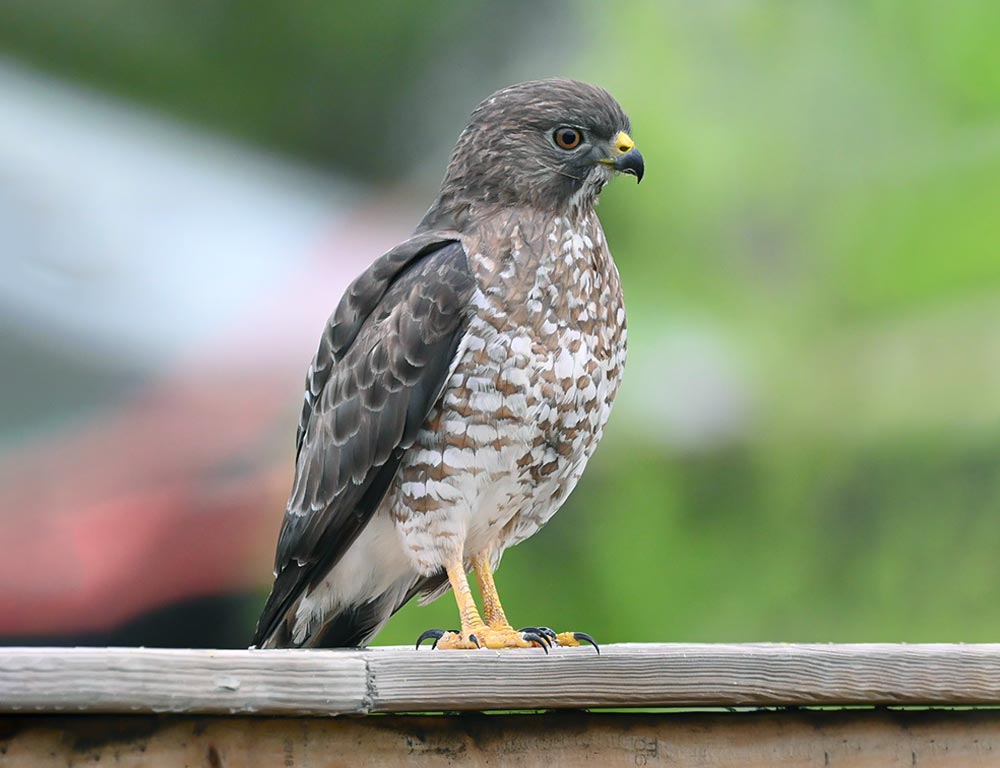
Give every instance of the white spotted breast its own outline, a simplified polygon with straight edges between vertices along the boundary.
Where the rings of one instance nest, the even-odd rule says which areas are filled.
[[[619,278],[595,213],[591,212],[573,220],[555,216],[542,225],[513,218],[470,238],[465,244],[479,287],[473,296],[474,310],[441,399],[404,458],[388,501],[408,554],[420,572],[431,573],[459,551],[467,557],[489,546],[497,560],[503,549],[533,534],[556,512],[577,482],[602,435],[621,380],[626,354],[625,314]]]

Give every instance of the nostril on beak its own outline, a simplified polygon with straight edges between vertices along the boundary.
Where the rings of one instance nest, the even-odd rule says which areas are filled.
[[[635,146],[634,142],[628,134],[624,131],[619,131],[613,140],[614,152],[621,156],[632,150]]]

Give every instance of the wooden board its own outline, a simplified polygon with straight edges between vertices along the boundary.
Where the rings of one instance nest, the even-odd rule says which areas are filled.
[[[539,650],[477,651],[415,651],[410,648],[320,651],[246,651],[54,648],[0,648],[0,712],[164,712],[323,715],[400,712],[574,708],[762,706],[787,705],[1000,705],[1000,645],[727,645],[627,644],[606,646],[599,657],[591,648],[555,649],[548,656]]]
[[[418,768],[501,766],[556,768],[662,766],[677,768],[768,768],[815,766],[838,768],[981,768],[1000,764],[1000,712],[987,710],[958,712],[853,710],[836,712],[674,713],[670,714],[558,713],[538,715],[386,716],[330,719],[187,716],[0,716],[0,765],[32,768],[109,765],[125,768],[162,765],[219,768],[340,768],[414,766]]]

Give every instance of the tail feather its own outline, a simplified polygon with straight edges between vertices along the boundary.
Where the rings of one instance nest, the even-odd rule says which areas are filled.
[[[298,577],[299,566],[293,563],[278,574],[256,625],[253,640],[252,647],[264,648],[283,647],[295,647],[290,644],[291,636],[291,625],[299,600],[298,591],[295,587]]]
[[[399,595],[391,593],[384,593],[373,600],[360,605],[351,606],[331,617],[310,640],[309,644],[315,647],[333,648],[338,647],[357,647],[366,645],[376,634],[401,605],[395,605]]]
[[[408,587],[390,589],[365,602],[345,607],[334,614],[324,616],[321,625],[316,629],[296,638],[294,628],[298,599],[291,604],[283,606],[283,612],[280,616],[273,616],[269,626],[259,622],[254,641],[255,647],[268,648],[315,647],[320,648],[355,647],[367,645],[394,613],[418,594],[436,592],[448,584],[444,571],[432,576],[423,578]],[[269,615],[265,609],[264,615]]]

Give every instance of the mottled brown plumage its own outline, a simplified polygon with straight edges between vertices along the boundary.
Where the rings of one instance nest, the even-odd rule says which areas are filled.
[[[347,291],[327,327],[309,372],[297,443],[296,476],[278,543],[274,586],[258,625],[254,644],[272,646],[334,646],[366,643],[396,609],[420,592],[431,599],[453,586],[462,611],[462,633],[433,633],[443,647],[547,645],[557,637],[552,632],[510,630],[492,586],[492,573],[505,549],[533,534],[554,514],[576,484],[603,433],[625,362],[625,318],[619,279],[594,208],[598,194],[617,169],[642,177],[642,160],[628,136],[628,117],[603,89],[570,80],[550,80],[517,85],[496,93],[477,107],[457,143],[440,192],[412,238],[377,260]],[[486,625],[468,595],[465,571],[474,567],[484,589]],[[557,639],[575,645],[572,633]]]

